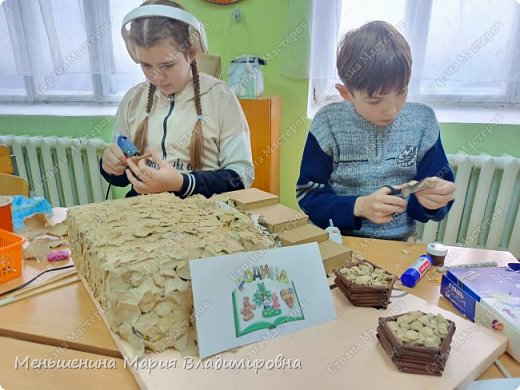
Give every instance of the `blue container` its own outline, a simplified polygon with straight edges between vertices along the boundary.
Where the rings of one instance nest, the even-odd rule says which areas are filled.
[[[420,256],[418,260],[409,268],[402,274],[401,279],[402,284],[407,287],[411,288],[415,286],[431,267],[433,263],[433,258],[429,255],[425,254]]]

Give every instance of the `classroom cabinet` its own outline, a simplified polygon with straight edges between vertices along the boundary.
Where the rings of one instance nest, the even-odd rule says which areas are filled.
[[[279,96],[250,99],[239,99],[249,125],[251,133],[251,141],[253,162],[255,169],[255,180],[251,186],[279,196],[280,188],[280,147],[279,143],[281,120],[281,100]]]

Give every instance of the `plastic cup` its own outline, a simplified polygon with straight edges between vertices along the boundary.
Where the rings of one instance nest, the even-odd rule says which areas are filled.
[[[11,207],[11,197],[7,196],[0,196],[0,229],[7,230],[5,231],[13,232],[12,210]]]

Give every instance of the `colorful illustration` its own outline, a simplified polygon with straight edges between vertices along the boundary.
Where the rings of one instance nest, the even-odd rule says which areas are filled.
[[[289,280],[287,271],[265,265],[245,270],[243,277],[238,283],[237,288],[233,291],[232,296],[234,310],[235,332],[237,337],[262,329],[271,329],[284,323],[304,319],[304,317],[293,282]]]
[[[501,323],[496,319],[492,321],[492,328],[500,332],[501,331],[502,331],[504,327],[502,323]]]
[[[247,297],[243,297],[243,304],[242,308],[240,312],[243,316],[244,321],[248,321],[254,317],[254,311],[256,307],[256,305],[250,303],[249,301],[249,297],[245,296]]]
[[[289,308],[292,308],[293,307],[294,297],[293,290],[290,288],[286,289],[284,289],[280,291],[280,294],[283,300]]]

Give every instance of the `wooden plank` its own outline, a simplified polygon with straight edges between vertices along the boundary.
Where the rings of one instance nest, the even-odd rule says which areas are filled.
[[[260,216],[259,223],[267,228],[272,233],[277,233],[285,230],[289,230],[299,226],[307,224],[309,220],[308,216],[301,212],[296,211],[286,206],[279,204],[275,205],[249,210],[249,214],[255,214]]]
[[[337,268],[349,260],[350,260],[352,250],[344,246],[332,241],[327,240],[319,243],[319,247],[322,258],[324,265],[325,270],[327,274],[333,270]]]
[[[310,224],[306,224],[293,229],[285,230],[277,235],[284,246],[295,245],[313,242],[320,242],[328,240],[328,233],[322,229],[314,225]]]
[[[224,193],[224,194],[235,202],[235,207],[242,211],[246,211],[257,208],[278,204],[279,202],[279,197],[275,195],[269,193],[256,188],[250,188],[246,189]]]

